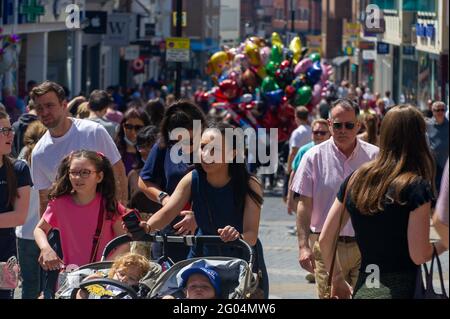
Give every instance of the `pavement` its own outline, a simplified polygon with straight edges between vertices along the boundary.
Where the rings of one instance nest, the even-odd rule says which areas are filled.
[[[265,257],[265,261],[268,269],[271,299],[317,299],[315,285],[307,282],[305,277],[308,273],[299,266],[298,259],[298,246],[297,237],[289,234],[288,233],[295,224],[295,217],[287,214],[286,207],[281,198],[281,189],[277,188],[273,191],[265,191],[264,202],[260,227],[260,239],[263,245]],[[443,270],[446,290],[449,294],[449,253],[447,252],[440,257]],[[434,286],[437,292],[441,291],[437,273],[437,267],[435,267]],[[436,240],[438,236],[432,227],[431,232],[431,239]]]

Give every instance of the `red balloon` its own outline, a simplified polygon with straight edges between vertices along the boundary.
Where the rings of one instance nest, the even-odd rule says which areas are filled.
[[[285,92],[287,97],[289,98],[293,97],[296,93],[296,91],[295,87],[289,85],[289,86],[286,87]]]
[[[282,62],[280,66],[281,71],[282,70],[286,70],[285,69],[289,68],[290,64],[290,61],[288,60],[286,60]]]
[[[227,79],[220,83],[219,88],[223,95],[228,99],[233,99],[235,98],[239,95],[240,91],[239,93],[240,90],[238,85],[237,82],[229,79]]]

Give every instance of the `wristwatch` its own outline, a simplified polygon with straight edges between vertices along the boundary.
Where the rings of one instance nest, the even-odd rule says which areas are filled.
[[[165,197],[169,196],[169,194],[163,191],[158,195],[158,200],[159,204],[163,205],[162,204],[162,202]]]

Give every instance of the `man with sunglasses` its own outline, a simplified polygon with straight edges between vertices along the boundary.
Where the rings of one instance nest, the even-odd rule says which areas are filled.
[[[328,270],[321,257],[320,248],[317,241],[326,219],[328,213],[337,195],[339,188],[346,178],[362,165],[374,159],[379,151],[377,147],[357,139],[357,135],[360,128],[358,117],[360,111],[358,105],[350,99],[340,99],[333,103],[328,122],[332,138],[314,147],[305,154],[295,175],[291,189],[300,196],[297,208],[297,224],[299,248],[299,262],[302,268],[315,274],[319,298],[324,298],[327,291]],[[339,235],[337,252],[345,280],[355,286],[358,275],[361,258],[351,223],[348,223]]]
[[[436,183],[437,189],[440,189],[441,179],[442,181],[442,175],[447,159],[449,155],[449,122],[445,115],[447,109],[446,105],[442,102],[436,102],[432,104],[432,112],[433,116],[431,120],[428,121],[427,126],[427,134],[429,141],[430,147],[434,156],[436,163],[436,177],[435,181]]]

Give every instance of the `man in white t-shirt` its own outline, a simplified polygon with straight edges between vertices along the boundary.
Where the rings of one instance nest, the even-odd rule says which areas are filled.
[[[49,190],[55,180],[58,168],[63,158],[73,151],[83,149],[101,152],[109,159],[112,165],[116,181],[117,198],[122,204],[127,204],[127,179],[125,173],[125,168],[117,148],[112,139],[103,126],[92,121],[67,118],[67,102],[63,88],[55,82],[46,81],[33,89],[31,93],[31,97],[35,104],[38,119],[49,129],[35,147],[32,153],[32,177],[35,189],[39,190],[40,212],[42,216],[47,206]]]
[[[288,185],[289,177],[291,173],[292,169],[292,163],[298,152],[300,148],[307,144],[311,142],[312,130],[309,123],[309,112],[307,108],[303,106],[301,106],[296,109],[296,116],[295,121],[298,126],[296,130],[294,130],[290,137],[289,144],[290,149],[287,166],[287,177],[285,180],[285,184],[283,197],[286,203],[288,189]]]

